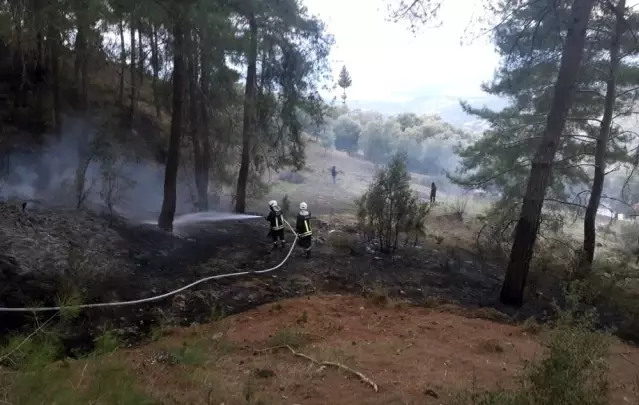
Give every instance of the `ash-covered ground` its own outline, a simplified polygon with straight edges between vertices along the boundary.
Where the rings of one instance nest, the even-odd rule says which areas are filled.
[[[275,266],[285,258],[287,250],[271,251],[266,220],[262,218],[211,222],[180,228],[177,236],[162,232],[152,225],[136,224],[87,211],[50,209],[31,204],[23,211],[20,203],[1,203],[0,208],[0,234],[2,246],[0,261],[0,307],[44,306],[65,303],[89,303],[124,301],[157,296],[210,275],[243,271],[259,271]],[[297,248],[281,269],[266,274],[242,276],[206,282],[166,299],[141,305],[83,310],[65,329],[68,353],[90,349],[96,335],[107,329],[117,331],[121,338],[132,344],[145,338],[156,324],[189,324],[245,310],[271,301],[321,292],[364,294],[382,290],[389,295],[417,303],[435,300],[456,303],[469,307],[494,307],[501,282],[501,266],[482,262],[471,251],[430,243],[417,248],[406,248],[392,256],[378,256],[358,238],[353,227],[332,218],[330,222],[315,220],[315,246],[312,258],[307,260]],[[15,331],[27,332],[34,329],[34,313],[1,313],[0,329],[4,337]],[[543,314],[544,310],[537,306],[517,312],[518,317]],[[38,315],[40,321],[47,318],[47,313]],[[289,232],[287,236],[291,242],[294,236]]]

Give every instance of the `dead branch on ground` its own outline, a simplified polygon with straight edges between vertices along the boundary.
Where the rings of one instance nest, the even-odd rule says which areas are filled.
[[[328,367],[334,367],[345,371],[358,377],[360,380],[373,388],[375,392],[378,392],[378,385],[369,378],[362,373],[347,366],[337,362],[327,361],[320,361],[310,356],[295,350],[289,345],[282,345],[254,351],[259,352],[267,352],[274,351],[282,349],[286,349],[290,351],[294,356],[303,358],[317,365]]]

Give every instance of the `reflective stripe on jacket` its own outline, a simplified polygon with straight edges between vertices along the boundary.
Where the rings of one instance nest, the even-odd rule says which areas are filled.
[[[312,235],[312,228],[310,222],[310,214],[307,213],[306,215],[300,213],[297,218],[297,222],[296,225],[298,236],[302,238],[307,237]]]
[[[282,215],[279,213],[277,213],[274,218],[274,220],[272,224],[271,225],[271,230],[280,230],[284,228],[283,220],[282,219]]]
[[[284,223],[281,211],[277,210],[279,211],[271,211],[267,217],[266,219],[269,221],[271,230],[276,231],[284,229]]]

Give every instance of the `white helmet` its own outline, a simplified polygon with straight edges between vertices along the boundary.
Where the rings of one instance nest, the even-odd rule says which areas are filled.
[[[301,203],[300,203],[299,207],[300,211],[306,211],[308,208],[307,203],[303,202]]]
[[[270,207],[272,208],[277,207],[278,204],[276,200],[272,200],[268,202],[269,206]]]

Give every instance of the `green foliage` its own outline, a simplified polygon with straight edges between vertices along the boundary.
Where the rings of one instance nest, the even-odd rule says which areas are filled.
[[[15,336],[4,347],[0,347],[0,364],[8,367],[0,375],[0,395],[7,403],[33,405],[47,403],[56,403],[74,405],[94,403],[133,405],[151,405],[157,403],[141,392],[135,384],[135,379],[122,367],[115,362],[106,360],[102,355],[114,353],[119,344],[113,333],[107,332],[97,339],[95,352],[88,356],[83,367],[78,362],[73,365],[65,360],[53,362],[63,357],[62,335],[57,327],[43,328],[30,336]],[[83,372],[79,374],[76,366],[81,366]]]
[[[116,364],[105,364],[97,369],[87,392],[83,395],[78,396],[84,401],[75,403],[92,403],[101,402],[109,404],[134,405],[155,405],[159,402],[142,393],[140,389],[136,387],[135,380],[123,367]],[[72,404],[75,402],[68,402]]]
[[[56,403],[74,405],[82,405],[90,403],[118,404],[123,405],[151,405],[159,403],[144,394],[135,384],[135,380],[122,366],[106,363],[95,365],[88,364],[85,379],[89,381],[82,387],[76,385],[78,380],[69,366],[60,366],[50,365],[45,367],[33,368],[22,373],[14,374],[11,378],[4,376],[0,378],[5,384],[0,388],[0,392],[5,391],[6,398],[11,403],[29,405],[48,403]]]
[[[483,393],[473,393],[460,397],[456,403],[467,405],[545,405],[549,404],[566,405],[604,405],[609,403],[609,385],[607,379],[608,368],[606,362],[609,343],[606,334],[592,331],[592,322],[587,318],[579,319],[565,311],[549,332],[546,341],[546,352],[542,358],[527,365],[520,377],[520,388],[513,392],[501,390]]]
[[[320,142],[321,146],[325,148],[325,150],[332,149],[335,145],[335,137],[334,133],[332,129],[329,129],[322,131],[320,135]]]
[[[83,304],[84,300],[82,294],[75,285],[70,285],[66,291],[60,292],[56,298],[56,306],[63,307],[60,312],[60,316],[63,321],[67,321],[76,318],[80,313],[81,309],[77,307]],[[82,269],[76,268],[72,269],[77,272]]]
[[[278,330],[269,340],[269,346],[272,347],[289,346],[293,348],[297,348],[302,346],[309,342],[309,336],[297,328],[293,327],[288,327]]]
[[[505,16],[498,29],[493,32],[495,45],[502,58],[499,68],[491,82],[483,86],[485,92],[510,99],[510,105],[501,111],[493,111],[486,108],[474,108],[466,103],[461,104],[466,112],[486,121],[491,126],[479,139],[458,149],[462,164],[457,173],[451,177],[454,182],[467,187],[495,188],[503,191],[505,199],[519,199],[524,193],[531,163],[538,148],[553,94],[553,84],[558,72],[564,36],[570,24],[569,18],[571,2],[546,0],[522,5],[514,1],[507,0],[497,3],[496,10]],[[587,37],[585,58],[577,83],[574,105],[569,114],[553,167],[552,183],[546,195],[548,199],[567,201],[582,189],[589,189],[592,172],[592,162],[604,106],[604,94],[608,77],[609,54],[608,49],[614,20],[609,7],[599,4],[590,25],[596,34]],[[628,145],[634,135],[624,130],[624,119],[631,111],[637,95],[635,87],[639,66],[633,58],[623,58],[617,89],[617,95],[611,139],[606,156],[607,164],[631,162]],[[627,11],[630,24],[637,24],[634,12]],[[628,48],[625,52],[636,53],[636,49]]]
[[[198,347],[193,346],[189,346],[185,344],[179,348],[170,350],[170,352],[178,364],[189,365],[199,365],[203,363],[206,358],[206,353]]]
[[[365,158],[373,163],[382,164],[386,163],[392,153],[395,134],[399,133],[399,124],[391,121],[384,122],[378,121],[371,121],[363,128],[362,147]]]
[[[387,166],[379,171],[365,194],[356,201],[358,220],[361,228],[365,230],[370,239],[375,240],[380,250],[385,253],[391,253],[397,250],[400,236],[400,232],[408,233],[415,232],[415,239],[420,234],[424,233],[423,224],[429,209],[427,204],[419,203],[418,198],[411,192],[410,185],[411,178],[406,169],[406,154],[398,153],[391,160]]]
[[[119,339],[116,334],[112,331],[107,331],[99,336],[96,340],[93,354],[97,356],[102,355],[108,355],[113,353],[121,347],[121,343]]]
[[[352,85],[352,79],[346,67],[347,66],[342,66],[342,67],[339,74],[338,82],[338,86],[342,88],[344,91]]]
[[[248,36],[245,21],[253,14],[258,24],[258,68],[256,84],[256,108],[250,146],[252,181],[257,180],[266,170],[287,167],[302,168],[305,158],[302,130],[306,121],[316,127],[321,127],[329,108],[319,95],[318,87],[330,71],[328,55],[334,42],[322,21],[315,17],[298,1],[268,2],[249,2],[244,0],[184,2],[174,1],[144,1],[133,4],[122,0],[93,0],[76,2],[56,1],[30,4],[4,2],[0,12],[1,29],[0,40],[10,55],[12,51],[25,55],[24,65],[30,70],[42,60],[47,74],[46,86],[38,89],[31,77],[20,77],[30,85],[21,91],[26,99],[18,94],[7,95],[9,114],[17,114],[21,102],[29,105],[28,116],[40,101],[44,125],[53,127],[52,111],[63,114],[77,107],[74,96],[85,97],[97,106],[90,114],[107,112],[108,119],[128,115],[134,108],[139,119],[133,120],[132,133],[120,137],[119,141],[144,147],[143,142],[159,149],[157,159],[165,161],[166,146],[160,130],[167,126],[166,117],[173,108],[171,103],[174,48],[174,29],[180,21],[187,32],[184,49],[176,50],[186,63],[182,127],[194,136],[209,140],[207,148],[206,168],[194,167],[195,171],[206,170],[215,180],[216,191],[237,185],[237,164],[242,142],[244,90],[240,72],[246,64]],[[114,191],[130,188],[129,182],[118,172],[122,163],[118,156],[102,165],[101,173],[105,187],[100,192],[110,210],[119,198]],[[85,172],[93,157],[90,148],[83,152],[76,175],[69,185],[78,206],[84,202],[92,184]],[[1,77],[19,77],[30,73],[16,69],[10,64],[0,64]],[[53,77],[53,62],[60,70],[73,65],[73,75]],[[135,48],[131,49],[129,34],[110,38],[121,30],[135,33]],[[183,153],[187,164],[197,166],[192,153]],[[195,149],[198,142],[189,139],[181,145]],[[52,47],[57,44],[59,56],[52,56]],[[130,70],[140,74],[130,78]],[[54,110],[50,100],[58,100]],[[154,114],[148,112],[148,107],[154,107]],[[133,59],[139,66],[128,64]],[[89,76],[84,69],[94,70]],[[3,100],[0,110],[5,111]]]
[[[346,116],[341,116],[336,121],[332,129],[335,137],[334,141],[336,149],[353,153],[358,151],[359,145],[359,140],[361,132],[361,127],[359,123],[352,119]]]
[[[332,114],[338,117],[327,120],[322,129],[317,131],[311,126],[306,131],[310,133],[316,133],[318,137],[322,137],[322,144],[326,147],[330,146],[330,137],[334,138],[335,149],[355,153],[361,150],[364,158],[377,164],[386,164],[395,153],[402,152],[408,157],[406,163],[409,171],[426,174],[436,175],[455,166],[458,159],[454,153],[456,145],[467,140],[468,135],[461,130],[442,121],[439,117],[426,115],[420,116],[410,113],[387,117],[375,112],[343,109],[344,110],[333,109]]]
[[[46,366],[58,358],[62,348],[60,341],[54,334],[48,333],[40,333],[30,337],[19,335],[12,337],[6,345],[0,349],[0,364],[5,364],[14,369],[18,370],[27,371],[41,368]]]
[[[337,81],[338,86],[342,88],[343,89],[343,93],[342,98],[344,105],[346,102],[346,89],[352,86],[352,79],[346,67],[347,66],[343,66],[339,74],[338,83]]]

